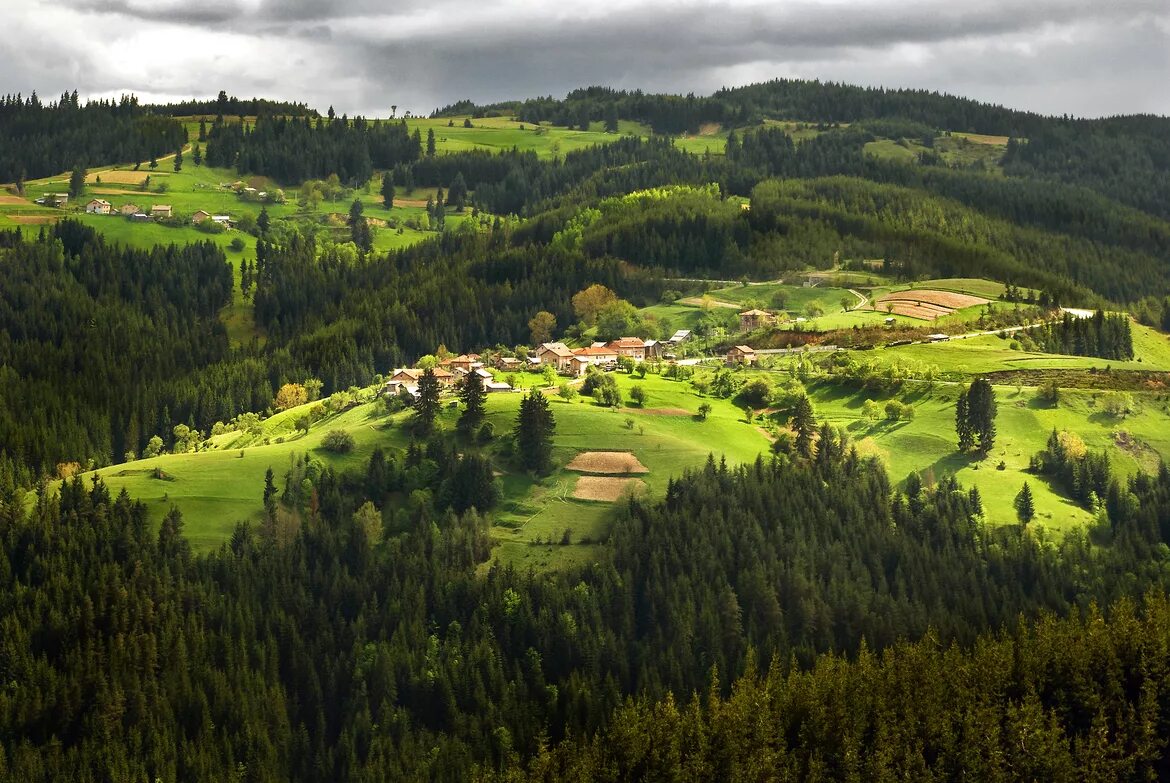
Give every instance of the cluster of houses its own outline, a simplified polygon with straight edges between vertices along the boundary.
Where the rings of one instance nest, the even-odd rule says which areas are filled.
[[[136,222],[144,222],[156,219],[172,218],[173,214],[172,206],[165,204],[153,204],[147,210],[134,203],[128,203],[116,208],[106,199],[94,198],[85,204],[85,212],[89,214],[108,215],[120,215]],[[231,216],[225,215],[214,215],[204,210],[198,210],[191,218],[192,224],[198,225],[209,220],[228,228],[232,226]],[[67,199],[67,194],[49,194],[57,196],[63,195]]]
[[[172,206],[163,204],[153,204],[148,210],[133,203],[124,204],[120,207],[115,207],[109,202],[103,199],[94,198],[85,204],[85,212],[89,214],[108,215],[120,215],[136,222],[145,222],[160,218],[170,218],[173,213]]]
[[[539,345],[531,355],[523,358],[496,356],[490,364],[500,372],[539,371],[545,366],[552,366],[559,374],[575,377],[584,376],[590,367],[613,369],[617,367],[620,358],[625,357],[635,361],[648,361],[673,358],[672,349],[692,338],[690,330],[678,330],[668,341],[648,340],[636,337],[624,337],[607,342],[596,342],[587,347],[573,349],[560,342],[549,342]],[[512,391],[511,384],[497,380],[487,368],[487,363],[479,354],[465,354],[441,360],[433,372],[441,387],[449,388],[471,373],[479,375],[487,392],[494,393]],[[398,368],[383,385],[383,393],[396,395],[405,393],[413,397],[418,397],[418,383],[424,370],[411,368]]]

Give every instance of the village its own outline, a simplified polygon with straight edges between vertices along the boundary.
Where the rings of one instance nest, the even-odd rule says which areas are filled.
[[[515,377],[518,372],[544,373],[547,378],[554,375],[570,379],[583,379],[592,368],[605,372],[623,369],[632,370],[636,364],[646,362],[677,363],[679,349],[692,339],[692,331],[683,329],[675,332],[669,339],[663,340],[626,336],[610,341],[597,341],[588,346],[573,348],[562,342],[545,342],[527,351],[523,356],[501,354],[485,355],[470,353],[453,356],[425,357],[413,367],[395,368],[381,389],[384,395],[411,399],[419,397],[419,381],[429,368],[442,389],[451,389],[470,375],[478,375],[487,393],[516,392]],[[725,362],[728,366],[757,364],[757,352],[748,345],[734,345],[725,353]],[[685,363],[697,363],[701,359],[690,359]]]

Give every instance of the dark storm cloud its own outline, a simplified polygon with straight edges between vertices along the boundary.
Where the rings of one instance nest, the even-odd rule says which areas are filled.
[[[65,39],[57,44],[15,34],[0,42],[0,91],[39,87],[36,62],[47,49],[66,53],[45,68],[48,84],[95,94],[124,89],[165,96],[208,95],[221,88],[243,95],[267,93],[357,113],[384,113],[391,102],[420,112],[465,96],[481,101],[545,94],[562,95],[573,87],[598,83],[655,90],[708,92],[719,87],[785,75],[936,89],[1048,112],[1094,115],[1128,111],[1170,111],[1170,5],[1164,0],[1038,0],[1028,3],[993,0],[967,4],[918,1],[806,0],[799,2],[598,2],[567,4],[514,0],[503,5],[465,0],[201,0],[78,0],[69,8],[38,0],[9,13],[20,28]],[[68,46],[71,27],[95,27],[115,39],[126,30],[152,32],[138,44],[151,48],[147,67],[132,68],[98,46]],[[34,15],[43,13],[64,23],[38,26]],[[162,35],[169,45],[152,44]]]

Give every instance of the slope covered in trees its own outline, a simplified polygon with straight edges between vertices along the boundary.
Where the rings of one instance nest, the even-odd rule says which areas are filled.
[[[124,96],[119,100],[79,102],[77,92],[63,94],[57,101],[45,104],[34,93],[28,97],[7,95],[0,102],[0,182],[12,182],[55,175],[79,165],[91,167],[119,162],[135,163],[171,153],[187,141],[186,130],[177,121],[153,113],[140,105],[134,96]]]
[[[1022,734],[1035,769],[1074,769],[1101,762],[1099,756],[1136,769],[1165,770],[1158,739],[1170,720],[1161,692],[1167,643],[1164,603],[1151,599],[1148,620],[1137,623],[1123,604],[1108,620],[1090,618],[1096,641],[1062,646],[1055,640],[1084,638],[1078,621],[1028,625],[1039,611],[1071,611],[1166,583],[1164,554],[1158,554],[1170,532],[1170,473],[1128,483],[1136,502],[1113,522],[1116,542],[1105,550],[1091,548],[1075,535],[1057,547],[1010,530],[988,535],[978,521],[979,497],[948,482],[895,494],[880,465],[847,451],[832,429],[823,429],[812,459],[728,468],[714,462],[673,482],[664,501],[633,501],[617,524],[612,555],[580,572],[561,576],[474,569],[488,555],[485,520],[473,511],[458,516],[430,492],[403,506],[393,501],[402,484],[438,472],[446,449],[411,450],[402,461],[377,454],[363,470],[289,478],[287,491],[300,496],[298,524],[289,537],[240,528],[219,553],[192,557],[177,512],[150,531],[143,508],[124,496],[113,500],[101,484],[66,483],[59,498],[41,497],[30,511],[0,498],[0,654],[8,685],[0,696],[0,772],[10,779],[123,777],[196,781],[233,774],[256,780],[370,779],[467,780],[476,771],[516,773],[528,759],[605,774],[590,763],[607,760],[637,776],[638,760],[662,753],[680,726],[659,700],[710,694],[693,706],[689,727],[711,738],[682,755],[699,763],[730,763],[747,746],[774,756],[747,754],[778,770],[790,764],[829,765],[827,771],[853,764],[834,750],[881,750],[932,769],[967,769],[981,754],[960,756],[957,742],[977,727],[989,753]],[[766,694],[765,709],[720,722],[726,700]],[[643,709],[666,709],[657,733],[644,723]],[[856,663],[824,658],[828,651],[848,651]],[[936,634],[917,644],[898,644],[934,628]],[[771,671],[768,688],[756,681],[756,668]],[[551,761],[546,748],[573,738]],[[900,708],[894,693],[916,694]],[[1003,623],[1009,636],[989,637]]]

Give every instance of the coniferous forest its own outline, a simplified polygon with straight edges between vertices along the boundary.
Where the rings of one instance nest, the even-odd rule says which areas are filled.
[[[689,282],[766,280],[839,266],[905,283],[930,278],[985,278],[1007,284],[1001,305],[1030,304],[1039,316],[1015,338],[1036,350],[1120,362],[1136,356],[1127,307],[1163,302],[1170,285],[1166,119],[1145,116],[1087,121],[1048,117],[935,93],[780,80],[695,98],[589,88],[566,96],[484,106],[461,101],[435,115],[505,115],[572,126],[637,121],[658,132],[546,157],[519,148],[433,153],[404,121],[323,116],[299,102],[220,97],[165,106],[11,97],[0,103],[0,181],[171,152],[187,137],[178,116],[209,114],[205,163],[290,184],[335,175],[349,187],[444,188],[470,218],[419,243],[381,253],[280,218],[246,236],[244,302],[262,339],[231,342],[223,319],[236,283],[230,258],[215,241],[137,249],[112,242],[84,218],[0,233],[0,781],[200,781],[915,780],[1170,780],[1170,473],[1165,464],[1132,473],[1063,430],[1023,460],[1088,521],[1056,536],[1028,525],[991,525],[979,489],[932,470],[900,476],[800,395],[791,421],[794,447],[781,438],[755,461],[733,465],[716,452],[644,495],[622,495],[589,559],[548,571],[493,563],[492,517],[508,504],[493,458],[506,453],[527,482],[549,472],[560,405],[537,390],[523,397],[514,433],[486,433],[508,449],[481,450],[487,394],[478,377],[444,400],[428,368],[398,449],[382,442],[329,464],[300,453],[253,488],[257,515],[210,551],[192,551],[178,507],[154,508],[78,470],[119,464],[246,414],[269,411],[283,386],[316,378],[321,397],[363,386],[444,346],[463,352],[537,343],[534,313],[589,346],[573,296],[599,284],[631,309],[676,300]],[[908,166],[865,153],[875,138],[925,137],[943,129],[1010,136],[1000,172],[924,159]],[[998,411],[1041,405],[1040,398],[998,401],[990,379],[957,388],[955,461],[989,456]],[[688,153],[669,138],[713,121],[731,127],[724,156]],[[800,141],[766,118],[814,122],[819,133]],[[1095,309],[1091,318],[1055,315],[1057,305]]]

